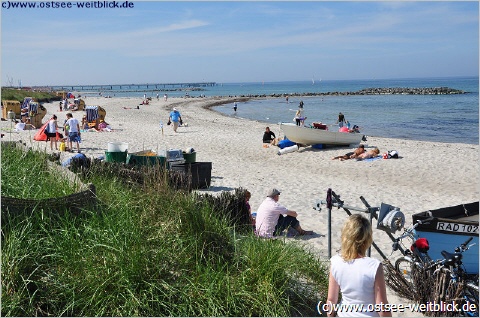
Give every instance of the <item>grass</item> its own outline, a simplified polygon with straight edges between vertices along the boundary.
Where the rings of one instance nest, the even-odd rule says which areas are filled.
[[[41,102],[46,102],[50,100],[60,100],[60,97],[57,97],[54,93],[44,92],[35,92],[27,90],[23,90],[7,88],[1,88],[1,97],[2,101],[5,100],[14,100],[18,101],[22,103],[25,97],[33,97],[36,101]]]
[[[19,148],[15,147],[2,146],[2,155],[1,159],[2,179],[1,190],[2,196],[21,198],[39,199],[63,196],[74,193],[77,189],[66,180],[53,173],[48,169],[47,162],[48,158],[46,153],[35,152],[31,150],[25,151]]]
[[[312,251],[297,242],[286,242],[282,240],[263,240],[241,230],[241,225],[232,225],[230,214],[221,212],[210,201],[183,191],[171,189],[164,174],[154,169],[143,171],[143,183],[126,182],[118,173],[119,169],[93,166],[92,173],[85,174],[85,178],[96,185],[98,198],[102,203],[98,211],[86,211],[78,217],[67,213],[45,215],[34,209],[12,218],[2,226],[2,285],[1,316],[290,316],[315,316],[317,302],[326,298],[327,270]],[[8,169],[45,160],[42,154],[33,154],[17,160],[8,147],[2,150],[2,196],[5,183],[14,183],[15,174],[5,174],[4,164],[9,164]],[[39,179],[47,181],[49,176],[43,175]]]

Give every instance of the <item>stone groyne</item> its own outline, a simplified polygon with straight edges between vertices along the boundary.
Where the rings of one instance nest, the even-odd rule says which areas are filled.
[[[333,92],[323,92],[301,93],[264,94],[251,95],[247,95],[229,96],[232,97],[248,97],[252,98],[263,97],[275,97],[298,96],[342,96],[365,95],[448,95],[463,94],[468,93],[462,90],[454,89],[447,87],[419,88],[409,88],[396,87],[392,88],[368,88],[353,92],[341,92],[337,91]]]

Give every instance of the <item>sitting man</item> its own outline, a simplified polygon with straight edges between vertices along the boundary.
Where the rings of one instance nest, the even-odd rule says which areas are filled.
[[[274,132],[271,131],[269,127],[266,127],[265,131],[263,135],[263,143],[265,144],[269,144],[276,145],[278,142],[278,140],[275,135]],[[263,145],[267,147],[269,146],[267,145]]]
[[[261,204],[257,210],[256,225],[256,234],[261,237],[270,238],[274,236],[279,235],[286,229],[290,227],[294,229],[298,232],[298,235],[310,235],[314,232],[302,229],[298,220],[297,219],[297,212],[288,209],[278,203],[280,191],[274,188],[270,190],[265,200]]]

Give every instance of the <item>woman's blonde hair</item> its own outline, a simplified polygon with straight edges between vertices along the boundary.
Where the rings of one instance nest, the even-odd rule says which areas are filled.
[[[360,256],[364,256],[366,251],[370,246],[373,241],[372,232],[372,227],[369,221],[363,216],[359,214],[355,214],[350,216],[348,220],[346,221],[342,230],[341,237],[341,254],[342,258],[346,261],[350,261]]]

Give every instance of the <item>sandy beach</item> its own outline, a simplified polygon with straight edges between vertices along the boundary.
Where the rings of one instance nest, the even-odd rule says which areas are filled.
[[[312,247],[327,260],[327,210],[325,206],[319,211],[312,209],[316,201],[325,199],[328,188],[338,193],[348,206],[365,207],[358,197],[363,196],[371,206],[379,206],[382,202],[399,207],[406,217],[406,226],[412,225],[411,215],[419,212],[478,200],[479,192],[478,145],[431,142],[371,137],[365,142],[366,148],[378,147],[381,153],[391,150],[397,150],[401,158],[366,162],[353,160],[341,161],[330,159],[354,150],[348,147],[318,149],[302,148],[297,152],[277,156],[278,147],[262,148],[262,135],[266,127],[265,123],[225,116],[205,108],[210,103],[234,102],[234,98],[171,98],[167,101],[153,99],[149,105],[142,105],[135,109],[142,101],[138,98],[112,98],[86,97],[85,104],[102,106],[107,112],[105,120],[113,127],[113,132],[82,132],[81,150],[86,156],[97,157],[104,155],[109,142],[128,142],[130,152],[145,150],[185,149],[191,147],[197,151],[196,159],[200,162],[212,162],[212,178],[210,190],[201,190],[216,194],[242,187],[253,193],[250,202],[254,211],[265,197],[268,188],[275,187],[281,190],[280,203],[298,212],[302,227],[317,234],[298,239]],[[1,121],[3,140],[22,140],[32,147],[50,152],[50,143],[32,141],[35,131],[8,132],[11,122]],[[347,216],[343,210],[334,208],[332,212],[332,255],[340,246],[340,230]],[[178,133],[174,133],[172,127],[166,125],[169,113],[173,107],[177,108],[188,126],[179,128]],[[374,230],[374,240],[387,256],[391,255],[391,241],[383,231]],[[55,113],[61,126],[65,117],[65,112],[58,112],[58,101],[50,104],[44,104],[48,111],[43,123]],[[389,290],[389,303],[406,303]],[[393,313],[393,316],[422,316],[411,312]],[[270,125],[271,130],[278,136],[283,136],[277,125]],[[81,120],[84,111],[73,112],[74,117]],[[74,153],[62,153],[62,160],[74,155]],[[372,256],[382,259],[373,249]],[[391,256],[393,263],[399,254],[395,254]],[[162,133],[160,121],[164,124]],[[237,113],[241,117],[241,107]]]

